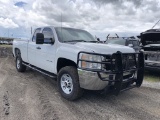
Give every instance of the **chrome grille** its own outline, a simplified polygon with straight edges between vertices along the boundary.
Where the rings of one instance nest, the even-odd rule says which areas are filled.
[[[138,59],[136,55],[137,54],[122,54],[122,62],[123,70],[127,70],[131,69],[136,68],[136,63]],[[117,55],[113,56],[112,55],[112,59],[110,58],[106,58],[106,61],[104,62],[109,62],[105,64],[105,68],[108,72],[109,70],[113,71],[117,71],[118,69],[118,62],[117,64],[118,58],[115,56]]]

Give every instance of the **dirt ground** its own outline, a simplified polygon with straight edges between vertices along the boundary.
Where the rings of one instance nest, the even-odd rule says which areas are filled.
[[[160,120],[160,88],[149,87],[145,85],[140,88],[136,88],[122,93],[118,96],[114,96],[110,95],[104,96],[90,91],[86,91],[82,98],[74,102],[67,101],[61,97],[57,90],[56,81],[52,79],[42,75],[39,73],[28,69],[25,73],[19,73],[16,71],[15,64],[13,57],[11,56],[11,52],[8,52],[7,55],[3,55],[1,51],[0,54],[0,113],[0,120]]]

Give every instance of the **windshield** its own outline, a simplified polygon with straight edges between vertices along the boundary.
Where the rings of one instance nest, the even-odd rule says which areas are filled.
[[[88,32],[83,30],[70,28],[64,28],[59,27],[55,28],[55,29],[58,36],[59,41],[62,42],[97,42],[92,35]]]
[[[121,45],[125,45],[126,41],[125,39],[110,39],[106,41],[106,43],[117,44]]]

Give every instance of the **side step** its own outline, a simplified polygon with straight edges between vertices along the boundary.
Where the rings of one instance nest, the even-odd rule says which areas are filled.
[[[52,73],[50,73],[46,71],[40,69],[36,67],[32,66],[29,64],[27,64],[23,62],[22,64],[30,68],[43,74],[52,78],[57,78],[57,76]]]

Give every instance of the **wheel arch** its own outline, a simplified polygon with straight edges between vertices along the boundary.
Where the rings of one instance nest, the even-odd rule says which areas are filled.
[[[60,57],[62,58],[58,58],[57,63],[57,73],[58,73],[60,69],[66,66],[75,66],[77,69],[77,64],[72,60],[64,58]]]
[[[20,49],[19,48],[15,48],[14,50],[15,56],[16,58],[20,53]],[[18,52],[19,52],[19,53],[18,54]]]

